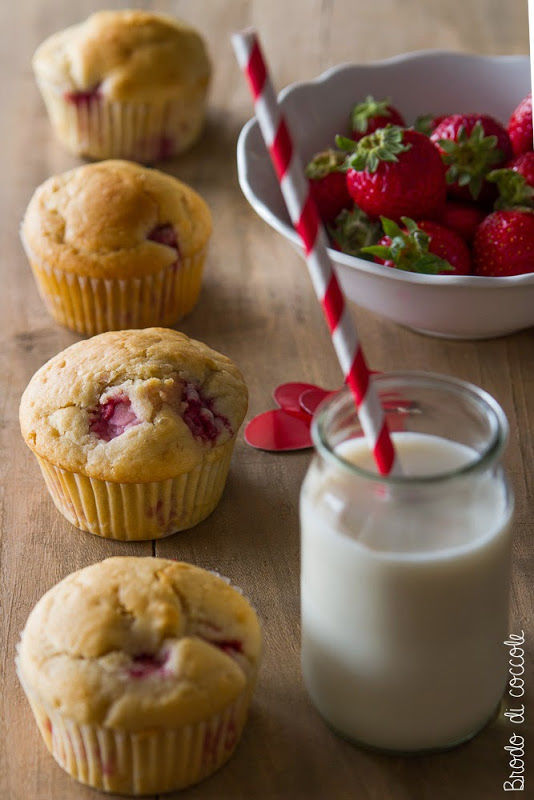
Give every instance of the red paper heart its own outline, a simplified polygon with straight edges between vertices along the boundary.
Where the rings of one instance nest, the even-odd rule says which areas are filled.
[[[263,413],[255,417],[248,423],[244,434],[246,442],[253,447],[264,450],[273,451],[287,451],[305,449],[312,447],[312,443],[310,431],[310,416],[304,413],[288,412],[282,409],[275,409]]]
[[[336,393],[335,392],[326,390],[316,386],[315,388],[304,391],[300,396],[299,401],[301,409],[312,416],[316,413],[315,412],[322,401],[326,398]]]
[[[300,382],[287,382],[276,387],[273,393],[273,397],[276,403],[284,410],[291,413],[302,413],[302,409],[300,403],[300,399],[302,394],[307,391],[324,391],[318,386],[312,384]]]
[[[273,393],[273,397],[279,408],[262,413],[251,420],[245,430],[245,439],[248,444],[256,448],[274,452],[291,451],[313,447],[310,431],[312,418],[321,402],[326,398],[336,393],[316,385],[302,382],[288,382],[277,386]],[[404,431],[403,416],[410,411],[411,404],[406,404],[400,394],[392,392],[382,396],[391,431]]]

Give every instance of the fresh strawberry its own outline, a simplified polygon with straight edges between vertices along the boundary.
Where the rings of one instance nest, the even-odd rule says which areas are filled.
[[[380,128],[384,127],[388,124],[398,125],[404,128],[405,122],[401,114],[395,107],[391,105],[391,99],[375,100],[373,96],[369,95],[364,101],[354,106],[351,112],[351,118],[352,138],[356,141]]]
[[[521,174],[526,180],[529,185],[534,187],[534,151],[528,151],[513,159],[512,161],[508,163],[507,167]]]
[[[345,158],[344,154],[334,150],[328,150],[316,154],[306,167],[306,174],[309,180],[312,195],[317,206],[320,216],[325,223],[333,222],[342,209],[352,207],[352,201],[347,188],[343,166]]]
[[[363,138],[358,142],[338,136],[336,140],[338,147],[347,152],[345,164],[348,190],[356,205],[372,218],[384,216],[398,221],[403,216],[428,218],[439,215],[445,202],[446,188],[444,169],[438,150],[427,137],[413,130],[388,125]]]
[[[492,198],[492,188],[485,184],[484,178],[490,170],[504,165],[510,158],[512,154],[510,139],[507,132],[500,123],[488,115],[476,114],[454,114],[443,119],[433,132],[430,137],[439,149],[447,169],[446,179],[449,186],[449,192],[453,197],[464,200],[477,200],[488,203]]]
[[[528,94],[519,104],[513,112],[508,123],[508,131],[514,154],[517,155],[533,150],[533,127],[532,104],[532,95]]]
[[[423,220],[418,223],[406,217],[402,217],[403,230],[395,222],[382,216],[381,220],[385,235],[380,241],[378,245],[364,248],[362,252],[375,256],[375,262],[403,270],[427,274],[450,274],[465,275],[471,273],[471,260],[468,247],[459,235],[439,224],[432,221]]]
[[[428,136],[432,133],[437,126],[449,115],[447,114],[436,115],[432,114],[423,114],[425,115],[420,115],[414,120],[413,129]]]
[[[327,226],[334,248],[349,255],[358,256],[362,248],[376,243],[380,238],[382,230],[379,221],[371,220],[361,209],[355,208],[351,211],[343,209],[336,219],[334,225]]]
[[[477,228],[486,215],[482,209],[474,205],[466,203],[448,201],[445,205],[443,210],[439,218],[439,223],[458,234],[468,243],[472,242]]]
[[[509,210],[498,210],[486,217],[477,230],[474,242],[474,261],[475,273],[482,276],[503,277],[534,272],[534,212],[530,210],[513,209]]]
[[[507,168],[491,171],[486,178],[497,185],[499,194],[494,206],[496,210],[502,209],[507,210],[515,208],[528,209],[534,209],[534,152],[531,151],[523,154],[510,162]]]

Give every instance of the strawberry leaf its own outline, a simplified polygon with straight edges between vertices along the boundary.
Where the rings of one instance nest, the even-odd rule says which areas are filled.
[[[308,178],[318,180],[333,172],[342,172],[345,159],[344,153],[332,149],[328,149],[315,155],[306,166],[305,173]]]
[[[355,149],[357,143],[353,140],[348,138],[341,135],[336,135],[335,140],[336,145],[339,149],[350,153],[354,152],[354,147]]]
[[[402,231],[398,224],[394,221],[383,216],[381,216],[380,219],[384,233],[390,237],[393,238],[397,236],[402,236]]]
[[[368,95],[364,101],[354,106],[351,112],[351,120],[352,130],[364,134],[367,132],[369,119],[376,117],[387,117],[391,116],[391,112],[389,106],[391,102],[391,98],[379,101],[375,100],[373,96]]]
[[[336,136],[336,146],[348,153],[345,163],[345,169],[350,168],[359,171],[375,172],[382,161],[391,162],[398,161],[397,155],[410,149],[412,144],[403,144],[404,129],[399,126],[389,124],[385,127],[379,129],[356,142],[341,136]]]
[[[426,115],[421,115],[416,118],[413,125],[414,130],[427,136],[430,136],[434,128],[434,114],[424,114]]]
[[[481,121],[477,121],[469,136],[464,125],[460,127],[455,140],[449,139],[439,139],[438,143],[442,151],[442,160],[447,167],[446,180],[449,185],[456,183],[460,186],[468,186],[472,197],[476,200],[480,194],[485,176],[491,168],[502,160],[503,153],[497,146],[498,141],[495,135],[486,136]]]
[[[530,185],[522,174],[513,169],[507,168],[502,169],[494,170],[487,175],[486,179],[491,182],[496,183],[499,191],[499,196],[495,203],[495,210],[518,208],[525,209],[534,209],[534,188]]]
[[[394,221],[381,216],[381,221],[384,232],[389,239],[389,244],[380,244],[362,248],[362,253],[366,253],[385,261],[390,261],[398,269],[424,274],[437,274],[452,271],[454,267],[447,261],[429,251],[430,236],[421,229],[414,220],[407,217],[401,217],[405,230],[401,229]]]
[[[340,248],[342,252],[355,256],[359,256],[363,247],[370,246],[377,242],[381,235],[380,223],[372,220],[360,209],[356,207],[351,211],[343,209],[336,219],[334,225],[328,226],[328,231],[331,237]]]
[[[365,247],[364,252],[370,255],[375,256],[385,261],[389,259],[391,251],[391,247],[387,245],[374,245]]]

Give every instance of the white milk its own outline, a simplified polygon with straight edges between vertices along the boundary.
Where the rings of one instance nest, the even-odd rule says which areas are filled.
[[[426,489],[378,494],[383,487],[324,462],[321,468],[312,466],[303,487],[301,503],[302,551],[302,664],[305,684],[317,709],[337,731],[361,743],[392,750],[409,751],[447,747],[474,735],[489,719],[499,704],[506,683],[506,660],[503,643],[507,633],[510,535],[510,510],[502,477],[488,472],[442,482]],[[393,436],[405,475],[429,475],[453,470],[477,458],[474,450],[438,437],[415,433],[398,433]],[[352,439],[337,448],[343,458],[372,472],[372,460],[363,439]]]

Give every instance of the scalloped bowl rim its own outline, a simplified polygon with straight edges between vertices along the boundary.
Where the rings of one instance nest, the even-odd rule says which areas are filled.
[[[356,270],[402,282],[432,285],[451,285],[493,289],[499,289],[534,283],[534,272],[506,277],[431,275],[398,270],[353,256],[341,252],[332,248],[328,248],[331,258],[336,262]],[[277,98],[281,104],[290,96],[306,87],[326,83],[339,74],[353,69],[372,70],[378,67],[394,65],[408,60],[425,60],[438,56],[452,56],[460,59],[486,61],[510,62],[528,59],[526,55],[513,55],[491,56],[442,50],[422,50],[397,55],[392,57],[363,64],[353,63],[345,63],[331,67],[313,79],[292,83],[280,91]],[[237,159],[239,184],[247,200],[262,219],[302,250],[300,239],[294,228],[279,217],[254,193],[248,181],[247,146],[252,130],[259,126],[255,115],[242,127],[237,144]]]

